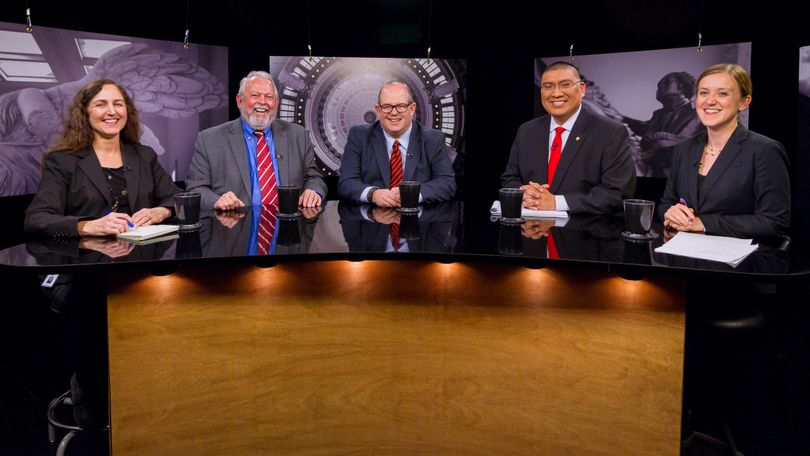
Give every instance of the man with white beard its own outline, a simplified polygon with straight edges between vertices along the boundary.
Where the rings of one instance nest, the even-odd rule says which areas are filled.
[[[305,128],[276,118],[279,102],[277,91],[271,75],[263,71],[253,71],[241,80],[236,100],[241,114],[240,118],[199,132],[186,183],[188,191],[201,194],[201,208],[227,211],[247,206],[278,205],[277,187],[295,185],[303,187],[298,205],[307,208],[320,206],[326,195],[326,185],[322,174],[317,167],[312,143]]]

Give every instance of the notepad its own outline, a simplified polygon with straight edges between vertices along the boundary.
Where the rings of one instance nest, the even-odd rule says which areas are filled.
[[[147,226],[142,226],[133,228],[123,233],[116,235],[119,239],[136,242],[141,242],[150,239],[155,238],[169,234],[178,232],[178,225],[149,225]]]
[[[568,211],[546,210],[531,210],[523,207],[521,213],[521,217],[528,218],[568,218]],[[501,216],[501,210],[500,201],[494,201],[490,211],[493,216]]]
[[[155,243],[159,243],[172,240],[179,239],[179,232],[172,233],[156,237],[140,240],[128,240],[120,239],[123,241],[131,243],[140,246],[142,246]]]

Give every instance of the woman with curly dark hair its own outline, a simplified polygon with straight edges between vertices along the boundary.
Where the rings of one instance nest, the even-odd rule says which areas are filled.
[[[172,196],[180,190],[161,166],[153,149],[139,143],[140,129],[138,114],[131,98],[120,84],[110,79],[100,79],[87,84],[75,96],[66,120],[64,131],[58,143],[47,152],[43,164],[43,175],[36,194],[26,212],[25,230],[55,236],[98,236],[113,235],[126,231],[131,227],[156,224],[171,216]]]

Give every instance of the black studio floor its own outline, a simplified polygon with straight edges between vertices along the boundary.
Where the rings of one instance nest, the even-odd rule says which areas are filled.
[[[685,420],[686,429],[696,431],[681,450],[684,455],[730,455],[728,429],[741,455],[810,455],[810,402],[810,335],[804,330],[810,311],[793,306],[765,315],[771,326],[769,330],[728,334],[696,331],[697,325],[692,325],[688,333],[691,345],[686,353],[701,353],[691,357],[685,368],[685,395],[689,405]],[[69,389],[73,368],[65,339],[68,335],[61,317],[50,310],[44,298],[36,293],[27,293],[25,298],[3,299],[0,332],[1,354],[0,369],[0,456],[55,455],[57,446],[49,444],[45,414],[49,401]],[[92,456],[109,455],[107,433],[88,435],[79,435],[71,441],[66,454]],[[36,289],[36,278],[4,276],[0,281],[3,289]]]

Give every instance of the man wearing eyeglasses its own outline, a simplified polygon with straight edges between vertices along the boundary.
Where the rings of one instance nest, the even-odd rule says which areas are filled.
[[[394,81],[382,85],[375,110],[378,120],[369,125],[354,126],[350,130],[341,163],[338,191],[341,198],[362,203],[370,203],[382,207],[400,207],[398,182],[405,180],[421,182],[420,202],[434,203],[451,199],[456,191],[455,177],[448,154],[443,133],[423,126],[413,118],[417,109],[411,91],[404,82]]]
[[[263,71],[252,71],[241,80],[236,100],[242,117],[202,131],[198,135],[186,183],[188,190],[201,194],[202,209],[233,210],[248,206],[278,206],[277,186],[302,186],[299,205],[306,208],[319,206],[326,195],[326,184],[316,163],[313,145],[305,127],[277,119],[279,101],[276,88],[271,75]]]
[[[608,214],[622,212],[622,199],[631,198],[635,190],[635,169],[630,153],[628,133],[623,125],[592,112],[581,104],[586,92],[586,84],[582,81],[578,68],[568,62],[560,61],[548,66],[542,73],[540,94],[543,107],[549,114],[524,123],[518,130],[505,171],[501,177],[503,187],[519,187],[524,190],[524,207],[536,210],[564,210],[572,213]]]

